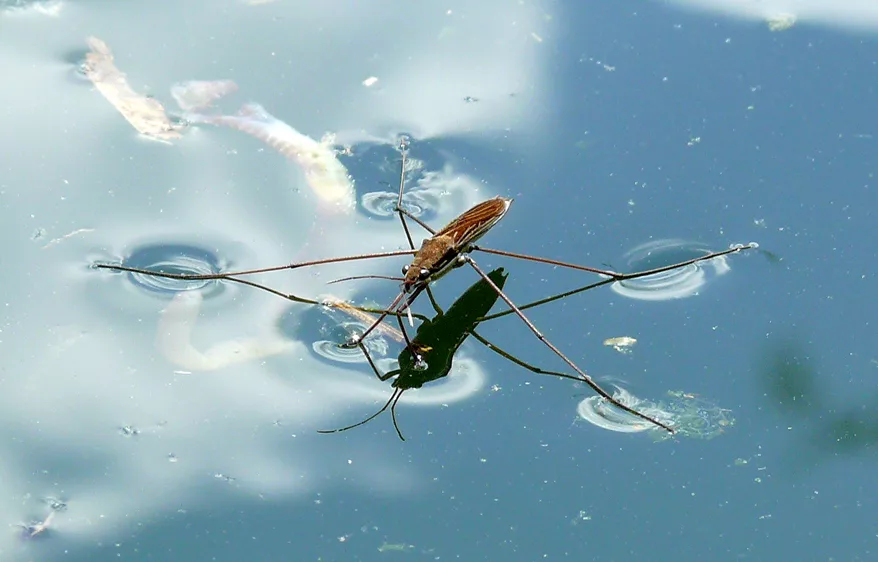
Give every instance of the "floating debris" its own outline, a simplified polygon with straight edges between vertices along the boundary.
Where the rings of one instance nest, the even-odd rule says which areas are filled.
[[[416,547],[413,545],[402,543],[388,543],[386,542],[377,548],[379,552],[403,552],[411,550]]]
[[[184,292],[176,295],[162,313],[156,335],[156,347],[167,360],[176,366],[188,371],[213,371],[232,365],[285,353],[294,348],[294,342],[271,335],[259,337],[230,340],[218,343],[203,351],[195,347],[192,342],[194,329],[197,323],[203,299],[202,294],[195,292]]]
[[[368,312],[356,308],[351,304],[334,296],[330,295],[322,298],[321,301],[323,305],[340,311],[362,322],[369,327],[374,321],[376,316]],[[376,326],[375,331],[387,336],[400,343],[406,343],[402,332],[390,325],[383,322]]]
[[[637,339],[627,336],[621,336],[606,339],[603,343],[604,346],[611,346],[616,351],[623,354],[630,354],[634,345],[637,343]]]
[[[735,422],[730,410],[719,407],[690,393],[679,391],[667,391],[668,400],[655,402],[639,398],[617,385],[613,397],[621,403],[674,427],[675,432],[673,436],[638,418],[613,406],[600,396],[591,396],[580,402],[577,408],[578,415],[592,424],[607,430],[625,433],[635,433],[647,431],[657,441],[665,440],[673,437],[686,437],[704,439],[710,439],[722,433]]]
[[[356,210],[356,196],[352,180],[345,167],[338,159],[333,135],[325,135],[319,142],[299,132],[283,121],[273,116],[259,104],[250,103],[243,106],[236,115],[216,115],[190,111],[186,113],[185,119],[192,123],[199,123],[230,127],[255,137],[298,164],[303,170],[307,184],[323,205],[331,214],[348,215]],[[236,89],[235,84],[227,80],[220,80],[211,82],[193,81],[181,83],[171,89],[172,94],[182,109],[193,108],[204,109],[209,103]]]
[[[87,41],[91,50],[86,56],[83,72],[97,89],[137,131],[148,137],[165,142],[180,138],[182,125],[175,123],[168,117],[162,104],[155,99],[137,93],[127,84],[126,75],[116,68],[112,52],[104,41],[95,37],[89,37]]]
[[[72,237],[82,234],[90,233],[96,230],[92,228],[80,228],[59,237],[51,240],[42,247],[42,249],[47,249],[52,247]]]
[[[199,111],[212,107],[212,102],[238,90],[237,84],[231,80],[199,81],[193,80],[174,85],[171,89],[171,94],[180,108],[185,111]]]
[[[770,17],[766,20],[769,30],[773,32],[783,31],[793,27],[796,22],[797,17],[793,14],[787,13],[781,13]]]

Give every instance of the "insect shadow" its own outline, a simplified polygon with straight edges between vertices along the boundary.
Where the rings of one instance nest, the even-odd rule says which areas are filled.
[[[424,319],[418,327],[415,337],[410,340],[409,347],[403,349],[398,356],[398,368],[384,373],[379,370],[368,351],[363,349],[368,362],[377,377],[383,382],[396,376],[391,385],[394,390],[382,408],[364,420],[348,426],[331,430],[320,430],[319,433],[334,433],[348,430],[366,424],[390,408],[393,424],[400,439],[405,440],[397,422],[395,407],[406,390],[422,388],[425,384],[446,377],[451,370],[455,353],[479,323],[479,319],[487,315],[500,296],[485,279],[480,279],[470,287],[443,313],[439,312],[433,319]],[[492,284],[502,289],[509,275],[502,267],[487,274]]]

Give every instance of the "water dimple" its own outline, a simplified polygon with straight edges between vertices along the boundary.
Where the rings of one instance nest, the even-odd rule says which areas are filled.
[[[434,218],[439,205],[436,194],[427,190],[415,190],[404,192],[401,207],[406,210],[409,214],[427,222]],[[399,197],[398,192],[384,191],[365,193],[361,199],[361,206],[368,213],[379,218],[389,218],[396,215],[395,207]]]
[[[67,78],[72,82],[79,84],[85,84],[92,85],[88,77],[88,69],[87,56],[90,51],[87,49],[73,49],[62,55],[62,60],[68,67]]]
[[[352,342],[354,337],[362,335],[368,327],[365,323],[345,315],[340,309],[324,306],[312,306],[303,311],[298,307],[292,307],[279,319],[278,330],[288,338],[298,341],[312,341],[311,348],[315,355],[322,359],[342,363],[367,363],[366,358],[359,346],[341,347]],[[362,343],[375,361],[387,356],[390,346],[386,338],[379,333],[371,332]]]
[[[179,244],[157,244],[141,247],[133,251],[129,257],[123,260],[122,265],[129,267],[165,273],[189,275],[210,275],[220,273],[223,268],[217,256],[208,250],[194,246]],[[217,280],[192,280],[168,278],[133,272],[120,272],[136,287],[147,292],[170,298],[179,292],[190,291],[201,291],[204,298],[215,296],[223,291],[224,285]]]
[[[348,363],[364,363],[368,361],[359,346],[347,347],[342,347],[342,344],[350,342],[355,337],[360,337],[368,327],[360,321],[350,320],[327,326],[321,330],[321,334],[327,334],[330,339],[315,341],[311,347],[318,356],[333,361]],[[389,351],[389,345],[385,338],[373,333],[363,340],[362,344],[374,359],[385,357]]]
[[[612,290],[618,294],[632,299],[657,301],[684,298],[697,295],[708,280],[731,271],[726,255],[711,259],[644,277],[613,283]],[[667,239],[646,243],[631,250],[625,254],[626,270],[632,272],[654,269],[706,255],[714,251],[701,245],[676,239]]]

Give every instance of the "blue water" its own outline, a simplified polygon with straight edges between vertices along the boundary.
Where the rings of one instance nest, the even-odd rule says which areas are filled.
[[[0,57],[6,78],[0,96],[0,228],[3,234],[0,334],[0,527],[0,560],[614,560],[872,560],[876,546],[875,427],[874,226],[874,62],[869,55],[878,23],[874,7],[856,0],[787,3],[799,19],[789,30],[769,31],[770,2],[432,2],[268,2],[0,2]],[[548,338],[607,388],[618,384],[642,399],[668,403],[676,390],[732,423],[711,426],[711,439],[607,431],[578,418],[577,405],[592,394],[586,386],[526,372],[471,339],[461,347],[452,376],[405,395],[396,412],[407,441],[399,442],[388,415],[345,433],[322,435],[316,431],[350,425],[379,409],[392,391],[362,363],[325,359],[311,344],[338,336],[342,317],[241,286],[216,284],[175,297],[174,284],[145,287],[129,276],[90,269],[93,262],[156,258],[150,247],[179,257],[181,247],[196,265],[232,270],[407,247],[398,220],[373,211],[375,194],[397,189],[400,133],[411,136],[410,157],[420,162],[409,184],[429,223],[437,228],[476,202],[497,195],[515,198],[507,217],[481,241],[486,246],[604,268],[630,269],[629,253],[646,243],[676,240],[677,253],[757,241],[760,250],[730,255],[722,268],[707,267],[697,293],[663,301],[602,288],[526,311]],[[253,102],[315,142],[329,131],[350,151],[337,157],[353,178],[355,210],[329,205],[303,166],[250,135],[226,126],[196,122],[167,144],[141,137],[82,73],[90,35],[106,42],[133,91],[150,95],[179,115],[170,87],[188,80],[234,80],[238,90],[215,102],[215,113],[228,115]],[[257,280],[303,297],[390,303],[398,285],[378,280],[325,285],[346,275],[397,275],[406,259],[393,258],[262,275]],[[591,274],[477,253],[482,268],[506,267],[508,295],[520,303],[599,280]],[[534,365],[559,371],[567,368],[513,316],[482,323],[479,333]],[[478,278],[464,267],[436,283],[436,297],[445,307]],[[628,354],[602,342],[623,335],[638,339]],[[400,346],[381,335],[372,348],[394,357]]]

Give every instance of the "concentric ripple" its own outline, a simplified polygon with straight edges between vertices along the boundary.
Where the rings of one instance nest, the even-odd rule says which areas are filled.
[[[638,398],[623,388],[615,386],[613,397],[621,403],[674,428],[676,432],[674,437],[687,437],[705,439],[710,439],[724,432],[726,428],[732,426],[735,421],[730,412],[694,395],[680,391],[669,391],[667,402],[654,402]],[[611,431],[626,433],[649,431],[656,440],[662,440],[672,437],[669,433],[644,420],[617,408],[600,396],[591,396],[581,401],[577,407],[577,413],[581,418],[598,427]]]
[[[339,347],[355,335],[362,334],[368,327],[368,322],[346,314],[343,309],[328,306],[309,306],[305,308],[292,306],[278,320],[277,328],[279,333],[289,340],[311,342],[311,349],[319,358],[333,362],[350,364],[355,363],[368,363],[363,353],[357,346],[351,349]],[[386,337],[380,329],[374,331],[365,339],[364,344],[372,357],[376,361],[387,356],[391,347]]]
[[[368,326],[356,321],[347,321],[337,325],[332,330],[334,337],[330,339],[315,341],[312,345],[313,351],[322,358],[341,363],[367,363],[364,353],[357,347],[351,348],[342,348],[339,344],[343,343],[356,334],[362,334]],[[389,350],[388,342],[383,337],[370,334],[363,343],[373,358],[385,357]]]
[[[166,273],[204,275],[219,273],[222,269],[220,261],[215,254],[196,246],[177,244],[156,244],[138,248],[121,264],[130,267]],[[216,280],[186,280],[167,278],[140,273],[124,272],[128,280],[139,289],[170,298],[182,291],[201,291],[205,298],[216,295],[223,290],[223,285]]]
[[[403,194],[402,207],[412,215],[428,222],[434,217],[439,206],[435,190],[423,189],[408,191]],[[364,210],[376,217],[387,218],[395,215],[395,206],[398,199],[398,192],[379,191],[364,194],[361,199],[361,205]]]
[[[612,283],[612,290],[618,294],[632,299],[657,301],[684,298],[697,295],[710,278],[714,278],[730,271],[727,256],[721,256],[716,258],[641,278]],[[667,239],[654,241],[638,246],[625,254],[626,271],[640,271],[654,269],[706,255],[714,251],[705,246],[677,239]]]

